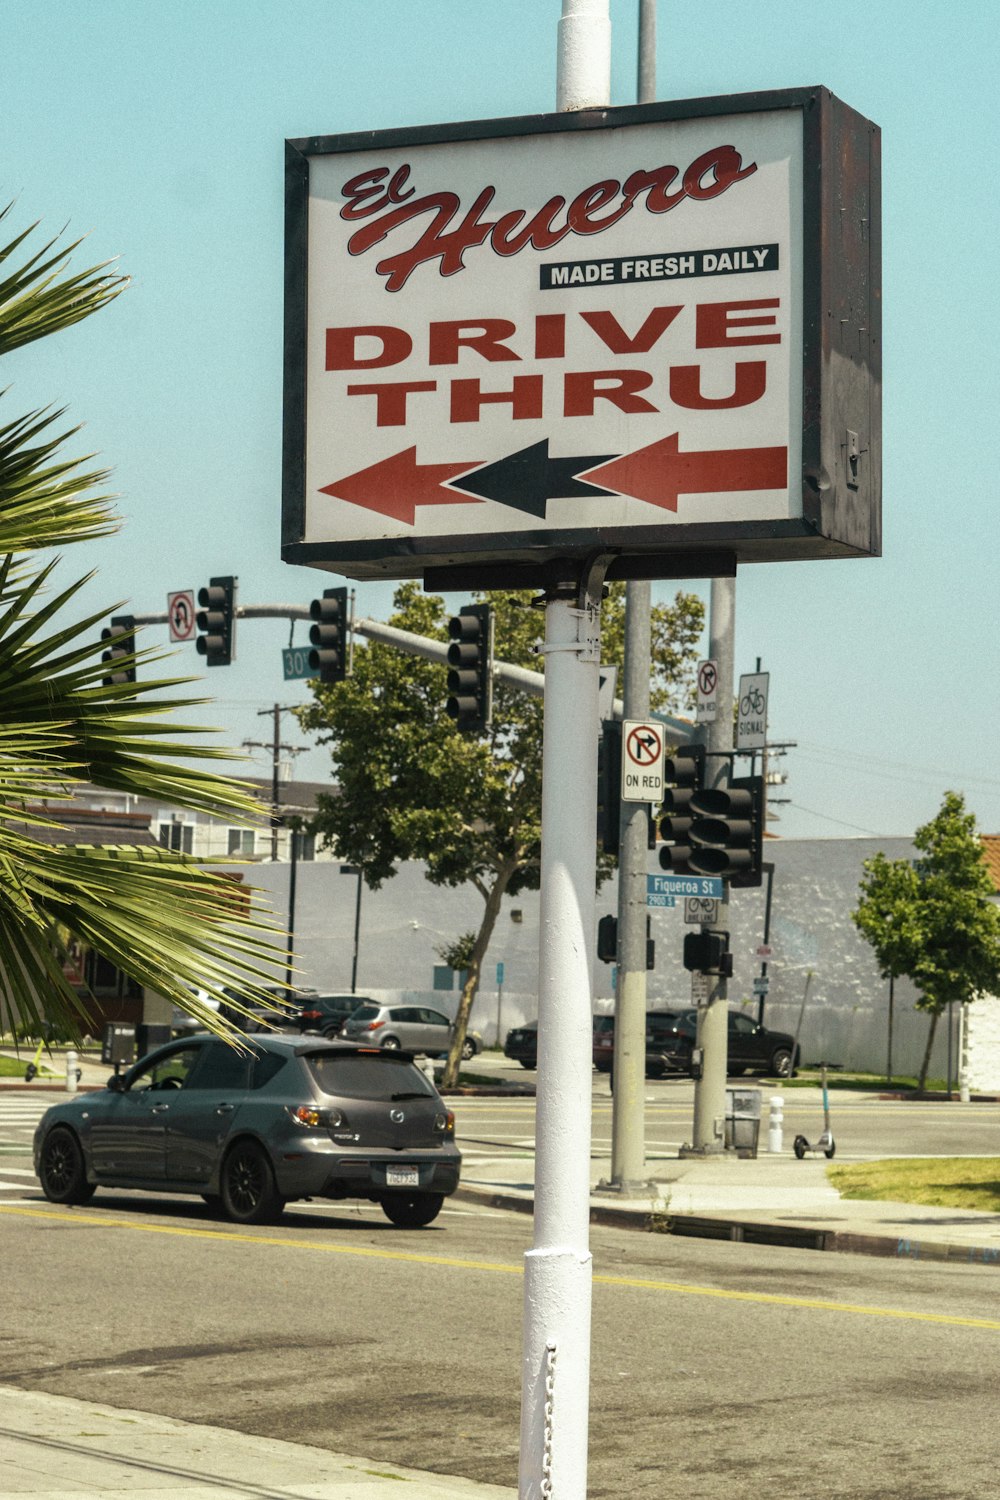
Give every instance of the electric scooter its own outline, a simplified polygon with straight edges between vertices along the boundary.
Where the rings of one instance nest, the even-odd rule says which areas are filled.
[[[805,1136],[800,1134],[795,1137],[793,1147],[796,1158],[802,1160],[807,1152],[822,1153],[829,1159],[834,1158],[836,1146],[830,1127],[830,1114],[827,1081],[827,1062],[823,1061],[820,1064],[821,1072],[822,1094],[824,1121],[824,1128],[816,1143],[812,1145]]]

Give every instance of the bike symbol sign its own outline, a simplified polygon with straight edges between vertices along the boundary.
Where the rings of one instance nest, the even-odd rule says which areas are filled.
[[[697,701],[696,722],[701,723],[715,722],[717,714],[718,676],[718,663],[714,660],[710,659],[698,662],[697,673]]]
[[[170,639],[174,641],[187,641],[193,639],[195,632],[195,607],[193,589],[168,593],[167,606],[167,613]]]
[[[663,796],[663,757],[664,749],[663,730],[660,724],[637,721],[625,721],[623,727],[622,786],[621,795],[623,800],[648,802],[661,801]]]
[[[739,690],[736,749],[761,749],[766,745],[769,673],[744,674],[739,681]]]

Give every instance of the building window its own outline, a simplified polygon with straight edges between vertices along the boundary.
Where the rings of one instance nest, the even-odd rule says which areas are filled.
[[[305,861],[315,861],[316,842],[315,835],[310,833],[300,833],[298,836],[298,859]]]
[[[179,852],[190,854],[193,848],[193,825],[189,823],[175,822],[164,822],[159,824],[159,842],[161,846]]]
[[[255,853],[255,830],[251,829],[229,828],[228,833],[228,854],[253,857]]]

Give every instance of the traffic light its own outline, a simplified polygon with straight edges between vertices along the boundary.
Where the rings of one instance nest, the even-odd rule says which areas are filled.
[[[607,963],[615,963],[617,956],[617,938],[618,924],[617,919],[614,915],[608,914],[601,917],[598,922],[597,945],[597,954],[599,961]]]
[[[449,669],[447,679],[448,697],[445,710],[456,722],[457,728],[463,732],[480,734],[485,732],[492,718],[493,611],[489,604],[468,604],[449,621],[450,644],[447,655]]]
[[[134,634],[135,626],[134,615],[112,617],[109,627],[102,628],[101,638],[108,643],[108,648],[102,654],[102,662],[108,664],[108,669],[102,680],[104,687],[127,683],[136,683],[136,668],[134,660],[130,660],[135,650]]]
[[[620,721],[606,720],[602,725],[598,748],[598,781],[597,836],[605,854],[618,856],[620,844],[622,726]]]
[[[716,931],[699,931],[685,934],[683,949],[683,963],[686,970],[693,972],[716,973],[723,977],[731,977],[733,970],[732,955],[728,948],[730,934]]]
[[[212,578],[208,587],[200,588],[197,600],[202,609],[196,614],[196,626],[200,633],[196,641],[196,650],[204,656],[208,667],[229,665],[235,656],[236,577],[232,576]]]
[[[323,683],[335,683],[343,681],[347,674],[347,635],[348,591],[345,586],[324,591],[321,599],[313,600],[310,605],[310,616],[315,623],[310,628],[309,638],[313,648],[309,653],[308,666],[316,672]]]
[[[762,873],[764,813],[766,789],[763,777],[733,778],[726,787],[701,790],[691,799],[691,809],[695,816],[689,830],[691,847],[688,859],[688,868],[698,874],[725,877],[733,887],[761,886]]]
[[[692,800],[702,791],[705,774],[705,746],[699,742],[681,747],[664,762],[664,779],[668,785],[664,795],[663,814],[658,828],[664,843],[659,856],[661,867],[673,873],[687,873],[691,867],[689,863],[691,852],[690,830],[693,821]]]

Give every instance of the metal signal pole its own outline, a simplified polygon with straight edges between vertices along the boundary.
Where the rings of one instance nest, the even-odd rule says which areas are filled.
[[[724,1146],[728,1036],[727,979],[718,975],[710,975],[708,1003],[699,1006],[696,1045],[702,1052],[702,1075],[696,1082],[692,1150],[704,1156],[723,1152]],[[711,580],[709,656],[717,662],[718,708],[716,718],[706,726],[706,786],[725,788],[730,780],[731,762],[725,755],[712,753],[733,750],[733,717],[735,578],[718,577]],[[702,929],[728,931],[728,883],[724,882],[716,929]]]
[[[610,1183],[600,1187],[633,1194],[646,1186],[645,1137],[645,1046],[647,990],[646,949],[648,840],[648,805],[621,801],[618,885],[618,961],[615,1000],[615,1043],[613,1059],[612,1152]],[[651,660],[651,583],[646,579],[626,583],[624,662],[624,718],[643,721],[649,717]],[[637,92],[639,104],[654,101],[656,94],[655,30],[656,0],[640,0]]]

